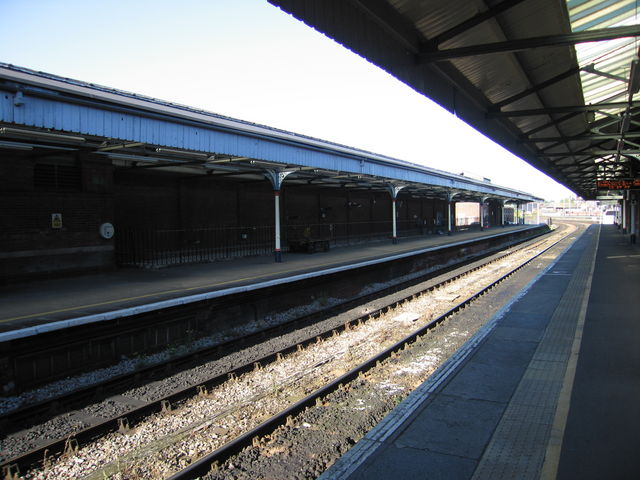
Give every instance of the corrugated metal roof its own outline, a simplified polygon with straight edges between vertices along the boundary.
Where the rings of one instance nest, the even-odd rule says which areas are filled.
[[[619,106],[611,108],[604,108],[594,112],[590,131],[600,133],[616,133],[620,135],[619,139],[613,139],[601,145],[601,150],[608,153],[593,160],[597,168],[595,175],[596,180],[608,180],[634,177],[638,171],[638,155],[632,154],[629,150],[637,149],[638,144],[628,138],[628,130],[637,130],[629,124],[623,128],[625,114],[629,117],[629,123],[634,114],[631,104],[633,97],[629,90],[632,62],[638,56],[638,38],[622,38],[614,40],[580,45],[575,46],[579,64],[582,68],[580,76],[585,103],[592,104],[616,102]],[[638,24],[638,6],[635,0],[568,0],[567,5],[572,29],[576,32]]]
[[[37,144],[39,139],[55,144],[56,137],[66,145],[63,132],[82,137],[82,150],[106,156],[122,164],[142,163],[199,174],[214,170],[251,178],[261,178],[267,169],[295,172],[287,178],[288,182],[306,182],[310,180],[329,186],[351,185],[367,188],[386,189],[389,183],[402,184],[409,191],[433,195],[456,191],[464,198],[475,198],[479,195],[528,201],[541,200],[526,193],[362,150],[239,120],[159,100],[0,63],[0,140]],[[5,142],[4,148],[12,148],[14,144]]]
[[[623,38],[606,42],[600,42],[577,45],[576,49],[578,61],[581,67],[593,66],[594,73],[582,71],[580,75],[585,103],[618,102],[628,100],[628,84],[631,62],[638,52],[638,38]],[[637,2],[633,0],[591,0],[585,1],[569,0],[567,4],[569,9],[570,20],[573,31],[583,31],[587,30],[638,24]],[[605,109],[610,113],[616,113],[621,109]],[[604,114],[596,112],[596,119],[603,118]],[[619,77],[614,80],[611,76]]]
[[[629,81],[631,60],[638,50],[635,39],[640,33],[635,0],[432,0],[428,1],[406,0],[324,0],[320,5],[313,0],[269,0],[368,59],[427,96],[512,152],[586,198],[594,198],[598,195],[597,180],[609,178],[638,177],[640,146],[620,130],[624,111],[633,117],[640,109],[640,104],[589,106],[599,102],[629,102],[625,95]],[[640,130],[632,121],[630,128],[634,137],[640,135]],[[597,37],[583,35],[590,32],[598,33]]]

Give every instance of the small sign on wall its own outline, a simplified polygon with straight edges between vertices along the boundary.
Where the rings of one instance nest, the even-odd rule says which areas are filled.
[[[61,229],[62,227],[62,214],[60,213],[52,213],[51,216],[51,228],[56,229]]]
[[[100,225],[99,231],[102,238],[107,239],[111,239],[114,235],[114,228],[112,224],[110,223],[102,223],[104,224]]]

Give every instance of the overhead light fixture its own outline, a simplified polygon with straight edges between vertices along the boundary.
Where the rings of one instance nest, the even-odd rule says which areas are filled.
[[[32,150],[38,148],[49,150],[68,151],[77,151],[77,148],[38,144],[30,143],[16,142],[0,140],[0,146],[13,149],[20,150]]]
[[[190,161],[185,159],[183,160],[173,158],[139,155],[123,153],[119,153],[108,151],[107,152],[97,151],[97,154],[105,155],[110,158],[114,159],[135,161],[139,162],[170,163],[178,165],[189,163],[191,163]]]
[[[22,150],[26,151],[33,150],[33,148],[31,145],[23,144],[15,142],[4,141],[0,141],[0,148],[5,148],[17,150]]]
[[[182,163],[180,162],[176,162],[169,159],[162,158],[158,157],[151,157],[139,155],[128,154],[108,152],[96,152],[96,153],[105,155],[110,158],[115,159],[124,160],[128,160],[140,162],[169,162]]]
[[[35,137],[37,138],[54,140],[76,142],[84,142],[87,140],[83,137],[61,134],[46,132],[35,130],[28,130],[6,127],[0,127],[0,135],[6,135],[30,138]]]
[[[211,155],[213,156],[210,156],[207,163],[210,164],[228,163],[238,161],[240,161],[251,160],[247,157],[233,157],[221,158],[217,158],[216,155]]]
[[[198,152],[194,152],[179,150],[159,147],[155,149],[155,152],[160,153],[172,155],[183,156],[187,156],[199,158],[209,158],[210,154]]]
[[[242,174],[243,173],[252,173],[243,171],[231,166],[222,165],[218,164],[204,163],[206,164],[202,164],[203,167],[210,170],[217,170]]]
[[[286,164],[283,164],[278,162],[274,162],[263,160],[250,159],[249,164],[254,165],[263,165],[269,167],[273,167],[277,168],[286,167]],[[249,160],[249,159],[245,157],[243,158],[236,158],[233,160]]]
[[[145,145],[144,143],[140,142],[136,142],[132,143],[125,143],[107,146],[105,147],[99,148],[98,151],[103,152],[119,149],[141,146]]]

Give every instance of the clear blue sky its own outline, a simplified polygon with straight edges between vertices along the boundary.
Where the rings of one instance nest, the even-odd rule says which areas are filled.
[[[569,191],[481,135],[430,101],[368,62],[262,0],[101,1],[57,0],[0,0],[0,61],[200,108],[225,115],[316,137],[457,173],[467,171],[491,178],[494,183],[522,190],[549,199],[571,196]]]

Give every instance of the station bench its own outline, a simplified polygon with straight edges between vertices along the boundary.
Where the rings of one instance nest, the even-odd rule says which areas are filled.
[[[329,251],[330,247],[330,243],[329,239],[323,239],[306,238],[302,239],[292,240],[288,241],[290,252],[309,253],[321,252],[325,252]]]

